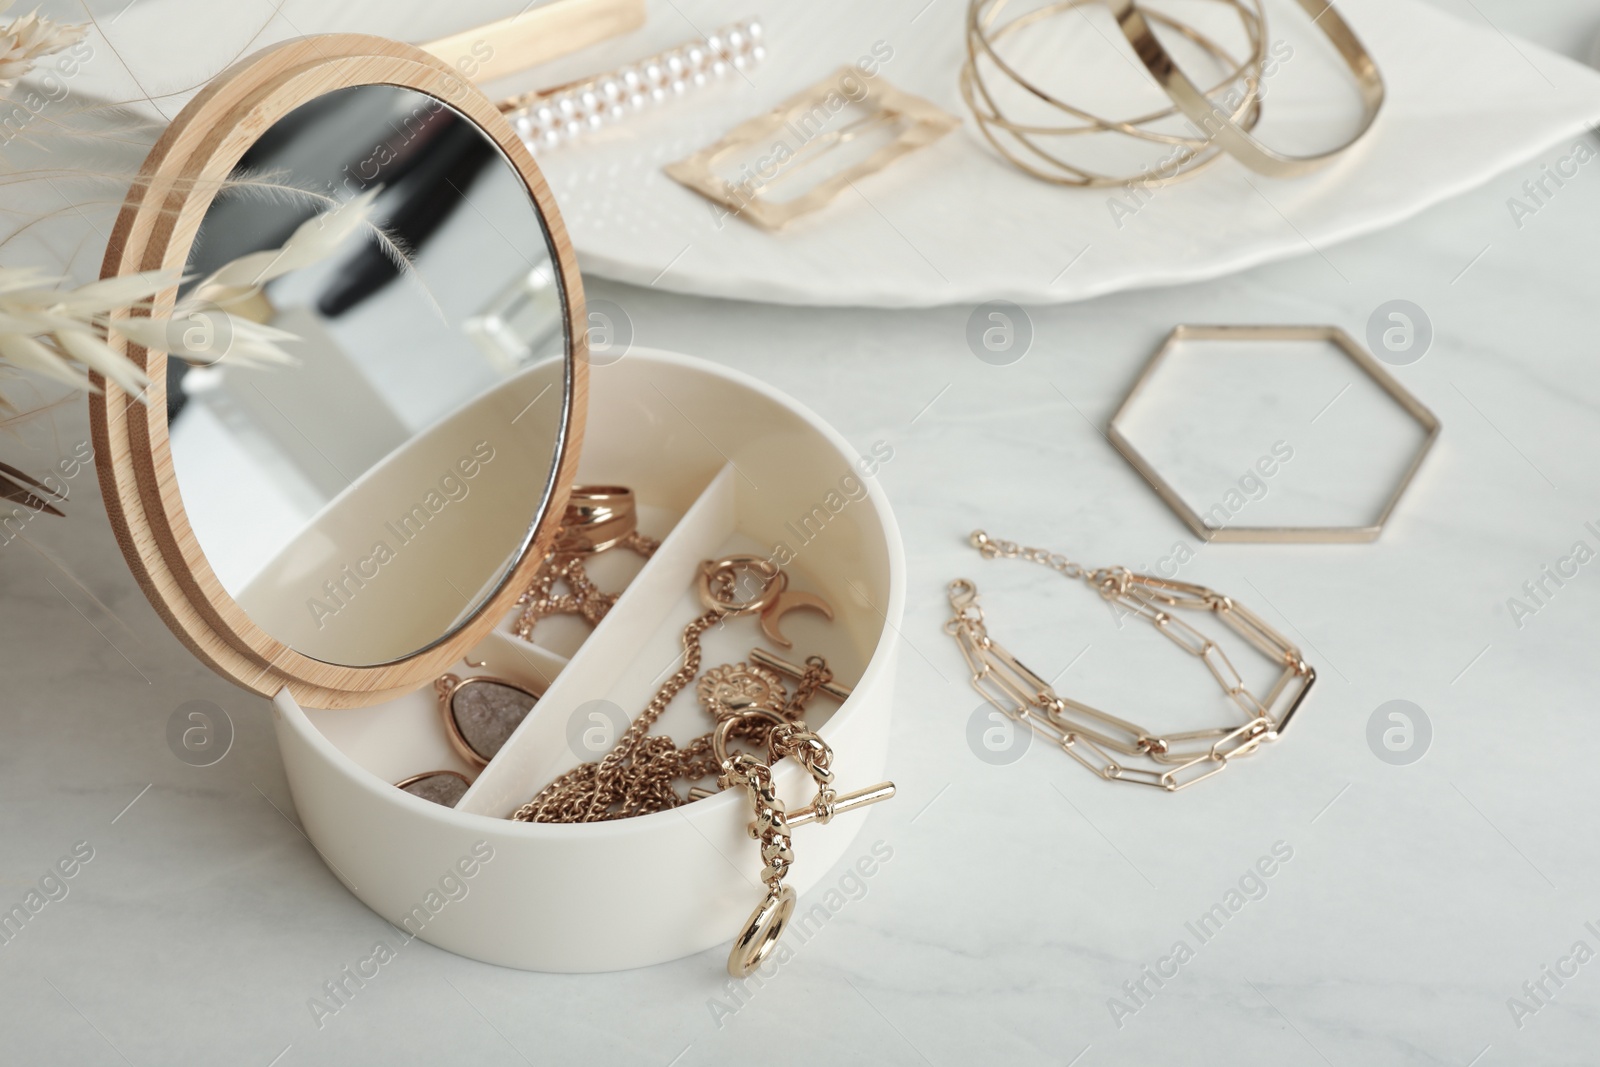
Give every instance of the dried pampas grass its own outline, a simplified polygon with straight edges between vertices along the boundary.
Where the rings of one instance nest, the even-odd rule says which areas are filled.
[[[149,271],[106,279],[73,288],[58,288],[61,279],[46,277],[35,269],[0,268],[0,359],[79,389],[93,389],[88,372],[94,371],[142,400],[149,380],[145,373],[109,345],[103,335],[112,332],[139,346],[204,366],[226,363],[254,366],[295,362],[279,345],[296,336],[234,313],[274,279],[327,258],[348,238],[368,225],[371,206],[380,190],[375,188],[304,221],[281,247],[240,256],[201,281],[165,317],[150,314],[157,296],[181,280],[173,271]]]
[[[8,464],[0,462],[0,498],[21,505],[34,511],[59,516],[64,515],[50,500],[65,501],[64,495]],[[39,494],[47,494],[48,498]]]
[[[92,388],[85,367],[92,369],[131,393],[141,394],[150,381],[141,369],[108,346],[100,334],[112,313],[145,305],[178,279],[164,272],[149,272],[96,282],[70,289],[56,288],[59,279],[46,277],[34,268],[0,268],[0,357],[14,365],[81,389]]]
[[[305,202],[322,212],[300,227],[282,248],[233,261],[191,288],[168,315],[154,315],[160,296],[183,281],[175,272],[149,272],[85,283],[79,255],[90,256],[138,175],[140,163],[162,127],[120,103],[70,99],[63,88],[72,71],[47,57],[66,52],[73,57],[98,23],[86,7],[90,25],[67,24],[33,13],[12,17],[10,0],[0,0],[0,105],[15,104],[0,136],[0,249],[9,264],[50,263],[48,267],[0,266],[0,433],[16,438],[26,423],[57,408],[71,393],[48,394],[52,383],[75,391],[93,389],[91,371],[144,401],[149,378],[122,352],[124,341],[199,365],[226,362],[244,365],[293,363],[282,346],[294,336],[236,313],[272,279],[325,257],[364,224],[383,250],[408,270],[409,259],[382,230],[366,222],[374,193],[343,204],[321,192],[293,188],[271,176],[235,175],[217,185],[215,195],[248,195]],[[39,513],[58,514],[48,488],[15,467],[0,462],[0,500]],[[62,75],[49,82],[52,68]]]
[[[282,346],[295,335],[258,322],[248,304],[275,278],[324,259],[363,227],[402,271],[412,269],[408,253],[368,218],[378,188],[343,202],[325,192],[299,187],[279,174],[240,174],[213,184],[212,196],[245,196],[306,205],[319,212],[296,229],[282,247],[241,256],[194,285],[167,315],[154,314],[158,296],[183,280],[170,273],[149,272],[71,286],[76,251],[54,269],[0,268],[0,375],[13,367],[77,389],[92,389],[91,371],[140,397],[149,383],[143,372],[119,352],[118,339],[198,365],[225,363],[249,366],[294,363]],[[106,231],[88,217],[116,212],[160,128],[116,103],[73,102],[53,95],[0,135],[0,250],[10,251],[12,263],[63,258],[38,235],[82,223],[84,246]],[[11,0],[0,0],[0,101],[43,58],[84,40],[91,26],[59,23],[33,13],[6,21]],[[16,408],[0,393],[0,413]],[[40,252],[18,252],[24,244],[39,244]]]
[[[42,17],[36,11],[15,19],[0,27],[0,90],[10,90],[23,77],[32,70],[38,59],[61,51],[83,39],[88,31],[85,25],[58,23]],[[4,4],[0,9],[0,16],[9,10],[10,4]]]
[[[293,271],[319,262],[333,254],[345,240],[366,226],[372,204],[382,187],[374,187],[347,201],[334,203],[332,207],[299,225],[280,248],[247,254],[224,265],[198,285],[189,299],[226,309],[255,296],[266,283]]]

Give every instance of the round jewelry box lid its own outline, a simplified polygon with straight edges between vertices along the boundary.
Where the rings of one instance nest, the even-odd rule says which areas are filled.
[[[199,658],[243,687],[268,696],[286,689],[305,707],[364,707],[420,686],[465,655],[511,608],[554,543],[577,467],[588,398],[584,302],[576,260],[554,199],[526,147],[492,103],[456,70],[414,46],[369,36],[334,34],[297,39],[261,51],[224,71],[181,111],[151,151],[126,199],[108,244],[102,278],[165,270],[172,281],[152,302],[169,350],[136,344],[112,323],[107,342],[147,373],[151,384],[138,397],[97,376],[89,408],[102,493],[120,548],[157,612]],[[195,331],[232,340],[195,358]],[[295,358],[292,367],[257,358],[265,344]]]

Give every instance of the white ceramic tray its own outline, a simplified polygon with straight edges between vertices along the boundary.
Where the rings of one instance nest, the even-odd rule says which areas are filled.
[[[1420,0],[1341,0],[1339,7],[1381,67],[1389,92],[1384,110],[1366,143],[1324,171],[1290,182],[1262,178],[1227,160],[1195,179],[1159,188],[1132,212],[1112,207],[1111,191],[1063,189],[1027,178],[1000,161],[979,136],[957,92],[965,4],[957,0],[812,0],[804,5],[764,0],[651,0],[645,28],[487,89],[493,97],[615,68],[747,15],[760,15],[767,28],[768,58],[753,71],[568,147],[539,154],[586,273],[693,294],[796,304],[912,307],[1002,299],[1024,304],[1075,301],[1109,292],[1205,279],[1315,250],[1398,223],[1548,149],[1559,155],[1600,116],[1600,74],[1484,22],[1466,23]],[[777,237],[718,214],[660,171],[664,164],[689,154],[839,67],[872,53],[878,43],[892,51],[881,76],[962,116],[964,126],[935,145],[860,183],[825,211]],[[87,63],[67,84],[76,95],[104,100],[156,99],[134,110],[168,116],[230,57],[288,37],[335,30],[386,33],[417,41],[506,15],[505,5],[480,0],[398,16],[388,5],[362,0],[261,23],[241,22],[232,8],[183,0],[151,0],[101,23],[101,31],[126,63]],[[1293,0],[1267,0],[1271,41],[1294,52],[1269,78],[1262,139],[1293,152],[1337,143],[1360,109],[1338,61]],[[1127,77],[1074,86],[1074,98],[1116,115],[1162,101],[1100,5],[1038,37],[1026,70],[1115,70]],[[1155,0],[1156,5],[1209,29],[1218,25],[1218,5],[1201,0]]]
[[[504,818],[559,772],[603,754],[614,739],[592,712],[604,700],[635,716],[679,659],[682,626],[701,612],[690,588],[698,561],[737,550],[771,555],[781,543],[794,557],[784,564],[795,587],[820,593],[835,607],[836,620],[795,612],[783,620],[797,657],[822,653],[855,694],[836,709],[819,697],[811,722],[835,749],[839,786],[845,791],[880,781],[886,769],[895,636],[904,605],[904,563],[898,532],[881,489],[856,466],[862,457],[813,415],[750,378],[685,357],[635,350],[615,365],[595,368],[579,481],[633,486],[640,501],[643,532],[665,538],[657,553],[637,571],[613,611],[576,650],[557,627],[533,645],[500,628],[473,653],[482,671],[539,691],[542,699],[454,810],[398,791],[391,783],[418,772],[465,768],[450,750],[430,688],[364,710],[303,710],[285,692],[275,700],[277,733],[298,813],[319,852],[350,890],[386,919],[436,945],[487,962],[538,970],[597,971],[647,965],[729,941],[761,896],[758,848],[745,832],[748,800],[738,789],[668,812],[597,825],[537,825]],[[832,865],[864,823],[867,813],[849,813],[828,824],[796,828],[793,885],[801,892]],[[741,618],[706,634],[706,665],[746,659],[752,647],[765,644],[752,620]],[[691,689],[676,700],[657,727],[684,742],[706,729]],[[780,790],[792,807],[810,801],[810,776],[787,762],[779,767]]]
[[[1600,116],[1600,74],[1536,46],[1508,38],[1486,23],[1470,25],[1417,0],[1341,0],[1339,7],[1379,63],[1389,90],[1384,110],[1367,141],[1329,168],[1298,181],[1261,178],[1228,159],[1190,180],[1155,189],[1137,204],[1115,190],[1064,189],[1033,180],[1003,164],[980,137],[957,92],[965,4],[954,0],[724,4],[682,0],[652,7],[652,24],[638,34],[593,51],[561,73],[641,55],[688,32],[684,18],[706,28],[753,10],[764,15],[770,56],[745,82],[732,80],[580,142],[537,155],[562,208],[585,272],[686,293],[795,304],[907,307],[1004,299],[1022,304],[1072,301],[1121,290],[1209,278],[1314,250],[1397,223],[1555,145],[1564,149]],[[876,41],[893,50],[880,75],[964,118],[956,133],[845,191],[831,207],[776,236],[712,212],[706,202],[669,179],[660,169],[845,64],[870,53]],[[1360,109],[1336,58],[1292,0],[1268,0],[1270,38],[1294,50],[1269,79],[1262,140],[1294,152],[1337,143]],[[1039,39],[1044,55],[1025,69],[1093,65],[1124,74],[1081,98],[1112,114],[1130,114],[1136,101],[1161,103],[1100,5],[1090,5],[1087,26],[1076,14]],[[1193,13],[1196,24],[1215,25],[1217,4],[1168,0],[1157,7]]]

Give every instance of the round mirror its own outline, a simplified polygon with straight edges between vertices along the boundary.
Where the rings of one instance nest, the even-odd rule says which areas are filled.
[[[457,657],[504,613],[554,530],[575,460],[582,362],[570,325],[581,297],[566,240],[532,160],[489,102],[442,64],[411,47],[367,38],[323,38],[273,48],[225,74],[181,114],[148,162],[108,253],[107,274],[161,266],[182,268],[163,348],[142,353],[153,383],[143,402],[109,391],[95,406],[113,444],[102,456],[102,479],[129,510],[125,544],[187,636],[236,679],[267,692],[275,681],[378,693]],[[250,662],[221,664],[212,635]],[[157,491],[138,472],[146,437]],[[388,71],[348,62],[376,54],[389,62]],[[132,456],[117,457],[119,429],[133,439]],[[181,604],[164,593],[165,578],[182,590]],[[155,550],[135,545],[148,524]]]
[[[565,334],[549,239],[522,177],[483,130],[438,99],[394,85],[364,85],[333,92],[300,106],[268,127],[241,160],[206,212],[187,258],[179,309],[205,280],[239,262],[260,276],[274,271],[261,253],[294,255],[306,263],[252,288],[247,304],[208,304],[178,316],[175,326],[206,341],[241,316],[283,334],[266,334],[294,363],[248,362],[247,338],[225,337],[213,366],[168,361],[166,404],[173,469],[190,525],[219,583],[267,633],[313,659],[364,666],[402,659],[451,634],[491,596],[526,549],[547,494],[561,428]],[[343,211],[365,217],[340,223]]]

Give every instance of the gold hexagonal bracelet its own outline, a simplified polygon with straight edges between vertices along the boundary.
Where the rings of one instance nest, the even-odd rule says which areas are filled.
[[[1341,329],[1330,326],[1219,325],[1180,325],[1172,331],[1139,375],[1110,420],[1107,438],[1195,534],[1208,542],[1259,543],[1355,543],[1375,541],[1439,435],[1441,426],[1437,417],[1398,382],[1372,356]],[[1120,425],[1162,364],[1180,343],[1209,341],[1236,342],[1304,341],[1329,343],[1359,368],[1425,430],[1421,444],[1371,524],[1351,526],[1217,526],[1208,522],[1128,439]]]

